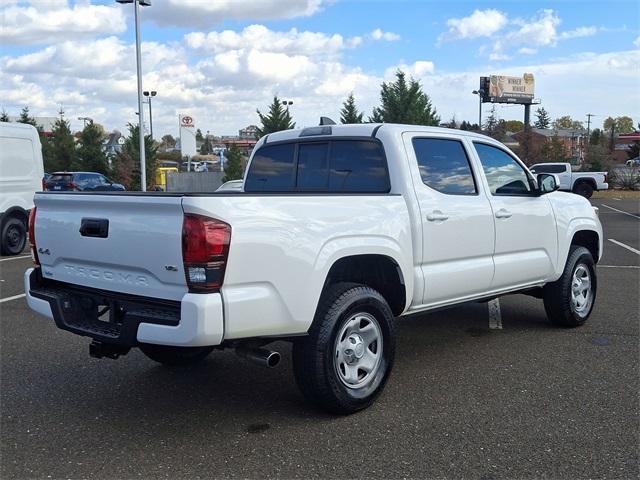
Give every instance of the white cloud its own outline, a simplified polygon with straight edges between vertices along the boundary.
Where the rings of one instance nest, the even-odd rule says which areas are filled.
[[[448,32],[440,36],[439,41],[462,39],[471,39],[481,37],[487,37],[491,36],[502,29],[507,23],[507,16],[501,11],[494,9],[488,9],[484,10],[476,10],[469,16],[462,18],[451,18],[446,22],[449,28]]]
[[[312,15],[321,10],[324,4],[331,3],[332,0],[185,0],[162,0],[153,3],[152,7],[144,9],[145,17],[165,26],[207,27],[231,20],[249,20],[286,19]]]
[[[512,58],[510,56],[505,54],[494,52],[492,52],[489,56],[489,60],[494,61],[504,61],[509,60]]]
[[[518,50],[518,53],[526,55],[533,55],[537,53],[538,51],[537,49],[524,47]]]
[[[504,41],[509,44],[514,45],[543,46],[555,44],[557,40],[557,32],[556,30],[560,23],[560,19],[552,9],[546,9],[542,11],[530,21],[519,19],[514,20],[515,24],[520,26],[519,29],[508,33]]]
[[[370,37],[374,40],[396,41],[402,38],[398,34],[391,32],[385,32],[378,28],[370,32]]]
[[[640,36],[639,36],[634,40],[633,45],[639,48],[640,48]]]
[[[431,61],[417,61],[410,65],[403,63],[386,68],[384,76],[386,80],[390,80],[395,79],[396,70],[402,70],[410,76],[416,78],[421,78],[435,73],[435,64]]]
[[[94,36],[120,33],[126,30],[125,18],[122,10],[117,4],[109,5],[93,5],[82,2],[77,3],[71,6],[67,0],[42,0],[28,5],[21,2],[3,2],[1,14],[2,18],[2,26],[0,30],[0,43],[8,45],[48,44],[58,41],[70,39],[83,39]]]
[[[596,27],[591,26],[589,27],[579,27],[573,30],[562,32],[559,36],[560,39],[568,39],[592,36],[596,34],[598,30]]]

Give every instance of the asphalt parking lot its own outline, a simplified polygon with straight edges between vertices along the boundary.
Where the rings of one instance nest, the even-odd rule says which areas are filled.
[[[580,329],[564,330],[548,325],[541,302],[519,294],[501,299],[503,329],[490,331],[486,304],[477,304],[399,320],[396,365],[385,392],[371,409],[349,417],[332,417],[310,408],[296,388],[290,366],[290,348],[281,343],[284,359],[279,368],[267,370],[241,360],[231,352],[215,352],[200,366],[173,370],[158,366],[136,351],[116,361],[90,359],[87,339],[57,330],[52,323],[30,311],[23,297],[22,273],[30,264],[30,258],[0,258],[0,478],[210,478],[214,477],[287,478],[601,478],[614,479],[639,478],[640,402],[640,201],[631,199],[594,200],[605,228],[605,254],[598,267],[599,287],[597,303],[590,321]]]

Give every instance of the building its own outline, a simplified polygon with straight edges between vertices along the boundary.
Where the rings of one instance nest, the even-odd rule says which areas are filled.
[[[117,130],[112,131],[114,132],[109,133],[107,137],[103,142],[103,150],[107,156],[117,155],[116,154],[122,151],[123,146],[125,142],[125,137]]]
[[[38,128],[42,128],[42,133],[46,136],[50,136],[53,131],[55,122],[60,118],[58,117],[34,117],[36,124]],[[18,122],[20,118],[19,116],[9,116],[9,122]]]
[[[584,160],[585,147],[587,140],[585,131],[577,129],[548,129],[530,128],[530,151],[535,152],[540,152],[546,143],[553,141],[554,138],[562,143],[564,151],[564,157],[570,159],[572,163],[581,164]],[[526,135],[524,130],[514,134],[513,137],[521,144],[525,144]]]
[[[239,130],[239,135],[238,135],[240,139],[254,139],[257,137],[257,133],[258,127],[254,125],[250,125],[242,129]]]
[[[640,142],[640,131],[635,131],[635,132],[623,134],[619,134],[615,137],[614,144],[614,148],[613,155],[616,161],[622,163],[626,162],[629,158],[627,153],[632,145],[635,143]]]

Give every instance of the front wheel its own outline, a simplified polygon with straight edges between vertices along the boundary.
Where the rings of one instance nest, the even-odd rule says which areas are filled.
[[[148,344],[142,343],[139,347],[143,354],[152,360],[167,366],[185,366],[200,362],[210,354],[214,348],[209,346],[201,347],[183,347]]]
[[[557,281],[545,285],[543,292],[544,305],[548,318],[553,324],[566,327],[575,327],[580,326],[586,322],[591,313],[595,303],[597,288],[597,280],[594,260],[589,250],[583,247],[572,246],[562,275]]]
[[[392,312],[384,298],[376,291],[367,286],[351,283],[339,283],[329,287],[322,297],[312,326],[308,335],[294,344],[293,353],[294,374],[299,387],[306,398],[327,411],[339,414],[349,414],[368,407],[382,391],[392,368],[395,349],[395,338]]]

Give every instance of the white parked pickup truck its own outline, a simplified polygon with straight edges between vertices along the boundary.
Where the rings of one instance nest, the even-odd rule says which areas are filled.
[[[217,348],[233,348],[243,356],[269,367],[279,362],[279,353],[263,348],[276,339],[293,341],[293,367],[298,385],[309,400],[332,412],[350,413],[371,405],[389,377],[394,359],[394,318],[467,302],[485,301],[510,293],[525,293],[542,299],[550,322],[572,328],[585,323],[594,306],[597,285],[595,264],[603,253],[602,228],[595,209],[581,196],[556,191],[556,176],[543,173],[534,178],[520,160],[502,144],[482,135],[449,129],[393,124],[322,126],[267,134],[256,145],[246,171],[243,191],[220,191],[212,194],[37,192],[30,222],[30,241],[36,265],[24,274],[29,307],[54,321],[59,328],[92,338],[91,355],[116,358],[135,346],[152,359],[167,365],[197,362]]]
[[[554,174],[558,177],[560,183],[559,189],[565,191],[570,191],[580,195],[586,198],[590,198],[594,191],[604,190],[608,190],[608,172],[572,172],[570,163],[541,163],[530,166],[530,171],[535,174],[545,173]]]

